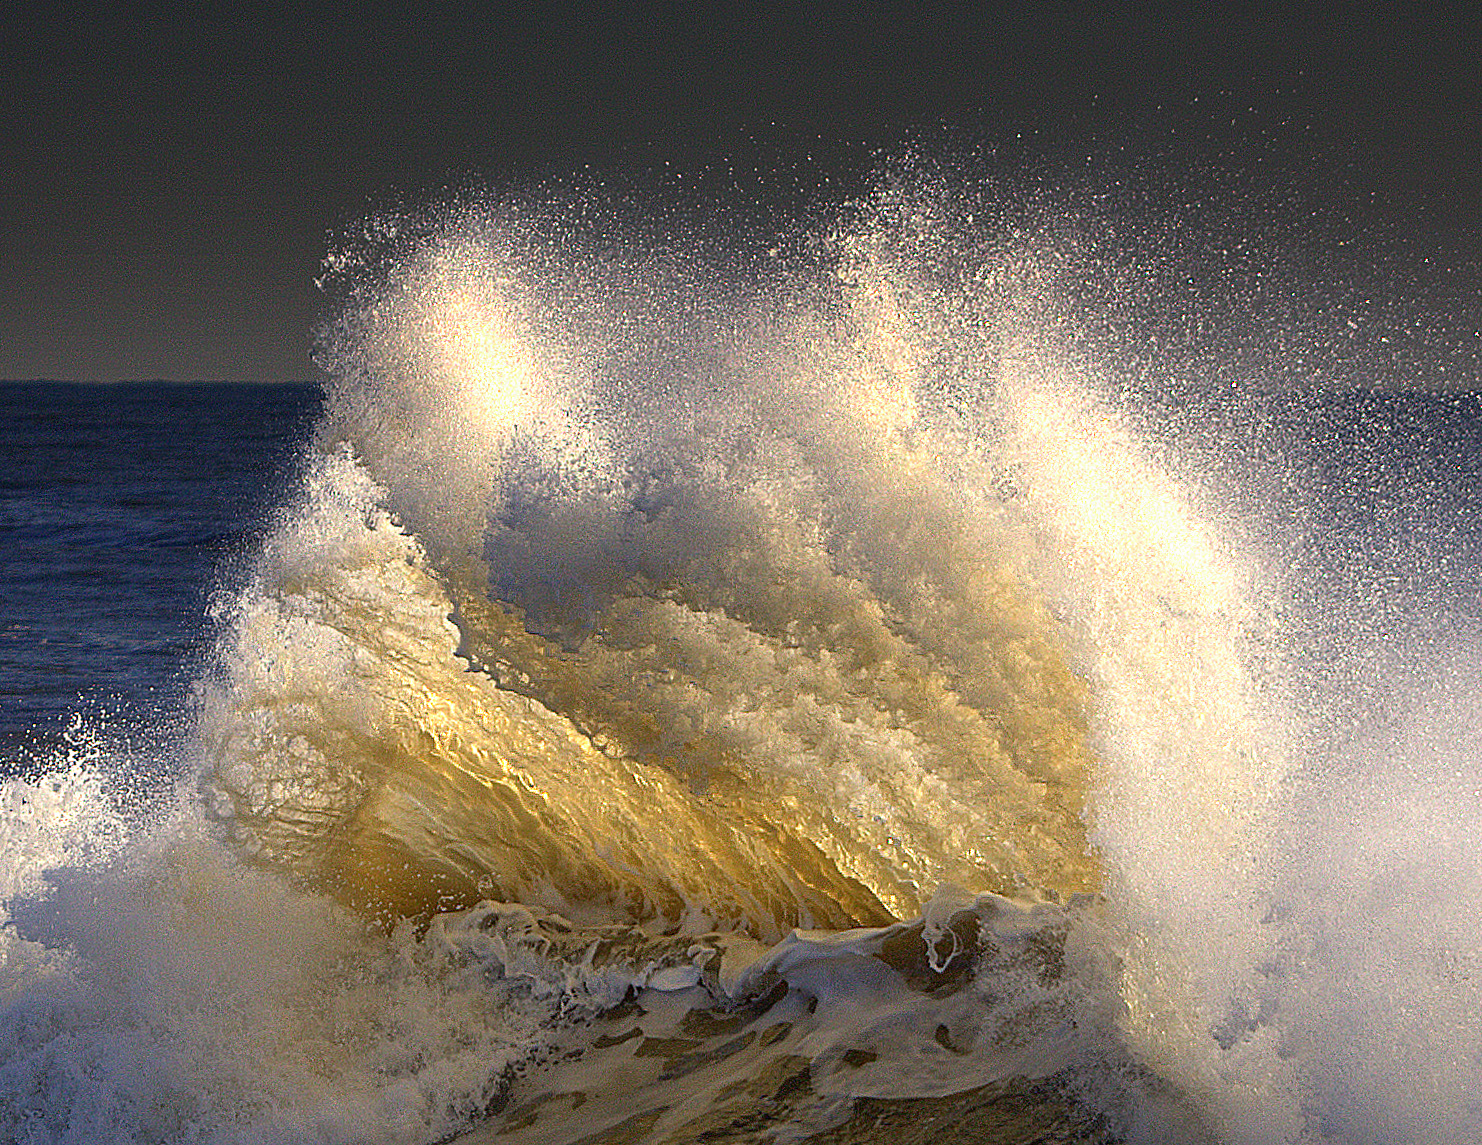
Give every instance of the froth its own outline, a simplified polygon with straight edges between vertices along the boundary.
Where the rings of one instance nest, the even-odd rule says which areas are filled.
[[[1475,1096],[1482,1081],[1475,1052],[1477,1016],[1482,1010],[1481,932],[1469,904],[1482,880],[1478,794],[1482,787],[1475,635],[1470,633],[1411,668],[1418,678],[1393,684],[1405,701],[1391,719],[1329,748],[1311,763],[1311,776],[1298,790],[1280,838],[1277,903],[1289,936],[1273,965],[1269,1005],[1281,1008],[1290,1053],[1329,1140],[1346,1143],[1393,1141],[1450,1143],[1474,1140],[1481,1126]]]
[[[242,869],[186,805],[109,866],[71,866],[61,871],[45,899],[14,902],[15,918],[6,932],[5,991],[0,1027],[5,1097],[0,1103],[0,1134],[17,1141],[197,1140],[269,1143],[310,1139],[415,1142],[443,1139],[499,1097],[510,1069],[541,1053],[554,1008],[519,985],[504,990],[446,944],[375,932],[328,900],[296,893],[278,879]],[[26,956],[27,949],[49,952],[47,960]]]

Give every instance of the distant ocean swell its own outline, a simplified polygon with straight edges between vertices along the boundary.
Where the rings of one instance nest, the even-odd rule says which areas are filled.
[[[328,262],[343,307],[319,338],[328,400],[300,485],[215,613],[220,638],[185,751],[195,777],[147,828],[112,816],[90,766],[11,786],[1,1123],[21,1140],[903,1141],[931,1140],[1368,1140],[1327,1047],[1312,1044],[1329,979],[1285,849],[1294,809],[1279,610],[1253,561],[1134,431],[1066,324],[1055,251],[955,209],[948,196],[894,191],[817,233],[762,252],[718,251],[683,235],[640,242],[576,209],[485,203],[374,225]],[[1408,1140],[1404,1108],[1381,1094],[1376,1121]],[[1467,1115],[1441,1093],[1430,1103],[1462,1127]]]

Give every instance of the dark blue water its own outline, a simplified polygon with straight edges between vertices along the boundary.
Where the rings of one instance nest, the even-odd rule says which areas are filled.
[[[0,383],[0,582],[5,596],[0,628],[0,758],[13,765],[18,756],[53,744],[75,712],[105,711],[113,728],[157,726],[178,708],[205,640],[208,596],[233,558],[259,529],[295,465],[320,404],[318,387],[299,385],[81,385],[54,383]]]

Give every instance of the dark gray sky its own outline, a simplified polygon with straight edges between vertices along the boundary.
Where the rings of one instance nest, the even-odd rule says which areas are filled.
[[[135,15],[83,7],[7,15],[0,82],[0,378],[311,379],[307,346],[321,303],[312,286],[330,234],[371,209],[476,179],[499,187],[583,168],[638,171],[725,161],[796,162],[804,179],[836,175],[831,193],[847,193],[876,150],[945,124],[983,141],[1029,133],[1050,149],[1081,141],[1193,165],[1252,146],[1340,183],[1355,212],[1475,269],[1482,221],[1482,39],[1462,6],[1271,7],[1262,12],[1226,5],[1041,2],[1017,4],[783,4],[485,5],[482,14],[390,15],[369,5],[309,5],[291,17]]]

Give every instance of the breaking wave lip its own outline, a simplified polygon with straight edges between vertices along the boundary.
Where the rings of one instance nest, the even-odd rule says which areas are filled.
[[[878,927],[921,916],[944,887],[1050,904],[1105,890],[1122,921],[1120,989],[1131,1004],[1131,1039],[1158,1069],[1219,1102],[1212,1050],[1186,1069],[1185,1050],[1206,1043],[1263,942],[1253,908],[1262,835],[1284,764],[1263,738],[1244,664],[1248,571],[1084,377],[1024,329],[1038,314],[1032,254],[985,253],[970,282],[932,225],[926,202],[894,203],[783,274],[719,287],[701,258],[582,245],[549,216],[485,209],[457,213],[411,243],[392,235],[395,257],[356,283],[319,351],[332,380],[315,465],[224,621],[220,674],[200,719],[207,801],[240,851],[371,915],[418,918],[488,900],[523,903],[587,926],[622,924],[694,936],[719,929],[774,943],[796,928]]]
[[[1054,361],[1014,346],[1025,259],[1000,255],[969,284],[933,282],[952,252],[907,248],[899,219],[859,229],[795,279],[720,289],[685,252],[582,251],[550,218],[468,212],[398,253],[381,278],[360,284],[320,347],[332,379],[320,463],[298,518],[270,542],[259,576],[237,603],[228,685],[207,724],[217,809],[258,854],[318,851],[350,894],[362,856],[382,850],[371,884],[388,894],[396,866],[430,860],[411,882],[463,900],[483,892],[523,901],[548,880],[551,907],[675,921],[691,913],[774,937],[791,925],[873,923],[911,915],[945,882],[997,893],[1063,896],[1099,888],[1103,872],[1085,833],[1096,751],[1088,679],[1133,676],[1115,702],[1194,740],[1175,752],[1194,835],[1239,848],[1279,769],[1247,765],[1260,746],[1237,741],[1251,721],[1240,662],[1240,574],[1133,439]],[[295,676],[349,674],[380,698],[366,706],[306,715],[284,704],[279,669],[253,645],[296,647]],[[1198,682],[1198,715],[1186,719],[1148,684]],[[280,712],[291,717],[278,745],[260,739]],[[317,551],[341,527],[349,558]],[[232,726],[231,705],[249,709],[245,734]],[[446,615],[456,624],[456,658],[447,651]],[[1123,647],[1102,656],[1108,628]]]

